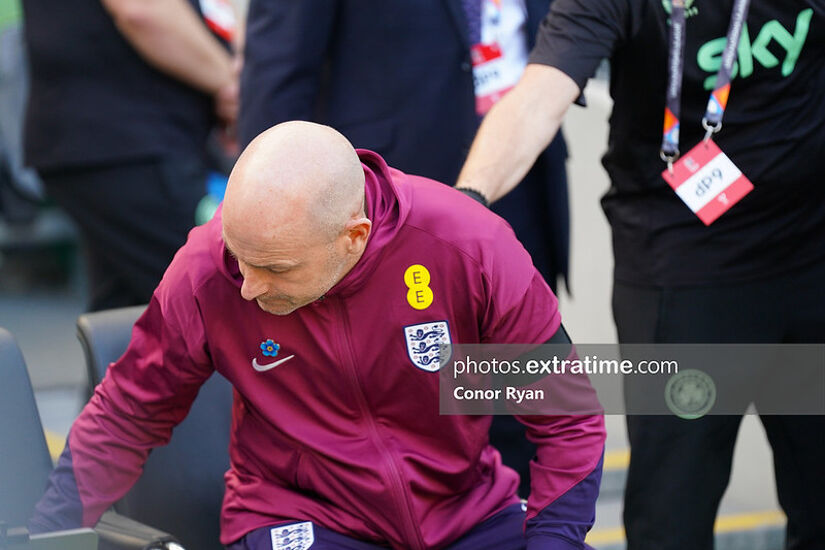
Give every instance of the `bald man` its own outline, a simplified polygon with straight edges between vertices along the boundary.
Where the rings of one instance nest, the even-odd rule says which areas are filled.
[[[561,331],[556,299],[505,222],[474,201],[445,185],[391,169],[373,152],[356,150],[334,129],[297,121],[276,126],[252,141],[232,172],[223,207],[211,222],[195,230],[176,256],[135,329],[127,353],[113,365],[70,431],[66,448],[30,526],[37,531],[91,524],[136,481],[149,450],[169,440],[173,426],[183,419],[201,384],[217,369],[236,389],[220,540],[232,550],[447,548],[455,550],[580,549],[593,521],[605,435],[602,416],[521,416],[539,450],[532,466],[532,490],[525,512],[516,494],[518,475],[501,464],[498,452],[488,444],[489,416],[439,416],[438,354],[429,343],[545,343]]]
[[[245,300],[255,300],[262,310],[275,315],[286,315],[319,299],[350,271],[363,254],[373,224],[365,215],[365,176],[360,160],[346,139],[331,128],[310,123],[295,122],[286,124],[263,134],[246,149],[232,173],[225,197],[222,216],[225,247],[237,260],[242,278],[241,295]]]

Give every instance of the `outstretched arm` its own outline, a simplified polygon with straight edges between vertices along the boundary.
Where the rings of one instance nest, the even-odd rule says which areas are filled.
[[[529,64],[525,70],[520,81],[486,116],[475,139],[456,186],[478,190],[491,202],[507,194],[527,173],[541,151],[545,149],[555,135],[569,106],[581,93],[574,80],[558,69],[547,65]]]
[[[172,301],[157,297],[160,289],[153,298],[146,312],[135,325],[131,342],[123,357],[109,367],[105,377],[92,398],[72,425],[64,451],[29,524],[32,533],[95,525],[103,512],[124,495],[141,474],[143,465],[151,449],[169,442],[173,427],[185,417],[201,385],[212,374],[212,365],[205,348],[202,326],[195,321],[196,317],[176,310]],[[184,330],[178,328],[182,317],[187,319]]]

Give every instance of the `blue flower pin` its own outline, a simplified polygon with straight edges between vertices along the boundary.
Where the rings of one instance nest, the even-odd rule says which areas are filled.
[[[280,345],[276,343],[271,339],[267,339],[266,341],[261,343],[260,347],[264,356],[268,356],[273,357],[277,356],[278,352],[280,348]]]

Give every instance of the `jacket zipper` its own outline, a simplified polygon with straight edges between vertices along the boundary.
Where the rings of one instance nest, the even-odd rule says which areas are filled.
[[[402,476],[390,451],[385,444],[378,431],[377,423],[369,408],[354,361],[355,355],[351,345],[349,321],[342,303],[340,299],[336,299],[336,304],[339,309],[344,328],[341,344],[342,350],[346,352],[344,359],[354,387],[356,397],[362,413],[368,423],[372,437],[372,442],[378,450],[389,476],[391,494],[394,500],[399,503],[399,508],[403,513],[406,520],[403,524],[410,541],[415,543],[412,548],[424,550],[425,546],[420,533],[417,528],[411,504],[407,497]]]

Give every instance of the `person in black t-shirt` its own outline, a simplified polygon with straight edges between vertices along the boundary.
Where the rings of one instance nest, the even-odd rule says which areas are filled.
[[[472,188],[494,201],[515,186],[535,156],[555,134],[566,111],[604,58],[610,58],[613,106],[608,149],[603,161],[613,184],[601,202],[612,227],[615,259],[613,310],[620,341],[628,343],[825,343],[825,187],[821,183],[817,165],[825,147],[825,103],[820,100],[825,84],[825,4],[813,0],[753,1],[736,47],[730,95],[721,130],[713,139],[753,184],[754,189],[707,227],[679,198],[660,175],[667,165],[659,158],[668,78],[668,38],[672,8],[670,0],[556,0],[543,26],[521,82],[486,116],[456,186]],[[707,416],[691,421],[669,416],[628,416],[628,427],[632,453],[625,498],[625,522],[629,549],[712,549],[714,517],[727,482],[740,416]],[[819,465],[825,462],[825,417],[762,416],[774,454],[779,500],[788,517],[789,549],[825,548],[825,480]],[[701,122],[719,68],[734,0],[706,3],[685,1],[685,46],[680,119],[682,150],[686,152],[705,137]],[[625,393],[630,398],[641,389],[628,379]]]
[[[193,224],[197,203],[205,194],[207,138],[216,121],[228,127],[235,123],[238,98],[238,78],[229,49],[233,20],[229,0],[204,1],[204,11],[197,0],[165,0],[159,3],[142,0],[23,0],[25,32],[31,70],[31,87],[25,125],[25,152],[27,163],[39,170],[48,194],[73,217],[78,224],[87,255],[91,310],[146,303]]]

